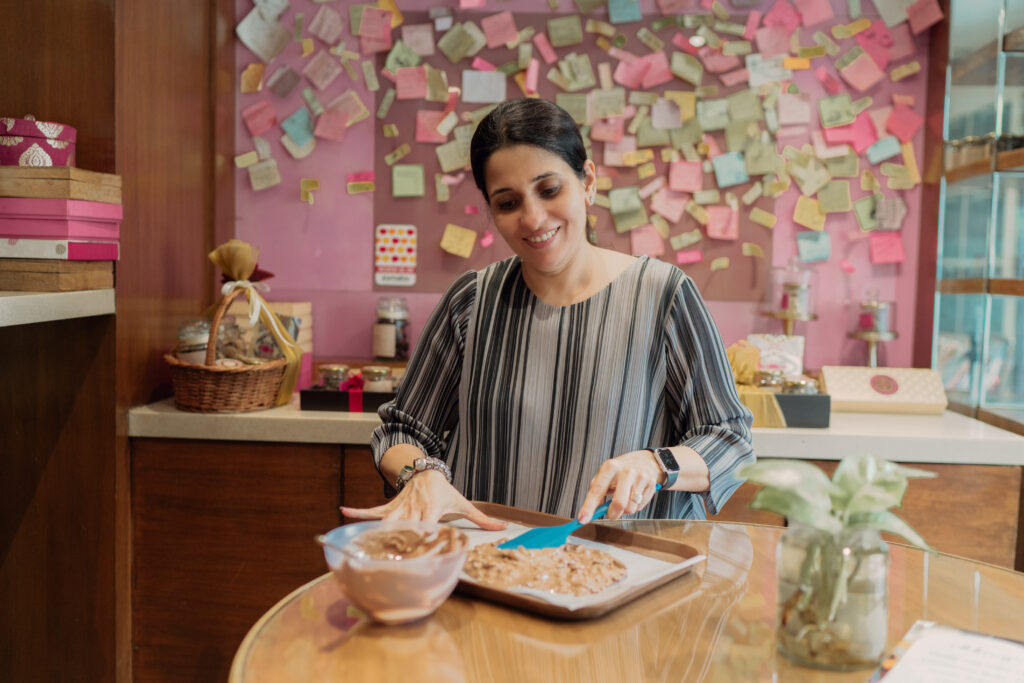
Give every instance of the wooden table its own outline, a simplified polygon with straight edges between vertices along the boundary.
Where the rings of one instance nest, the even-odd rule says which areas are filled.
[[[353,614],[341,590],[328,573],[286,596],[252,627],[236,653],[230,676],[231,683],[358,681],[713,681],[764,680],[795,681],[864,681],[869,672],[833,673],[797,667],[776,651],[774,637],[776,593],[775,548],[782,529],[766,526],[684,521],[632,521],[620,523],[633,530],[684,540],[708,556],[705,566],[599,619],[579,622],[553,621],[455,593],[431,618],[409,626],[380,626]],[[1024,574],[943,554],[930,555],[909,547],[891,544],[890,595],[888,647],[892,647],[918,618],[1006,637],[1024,637]]]

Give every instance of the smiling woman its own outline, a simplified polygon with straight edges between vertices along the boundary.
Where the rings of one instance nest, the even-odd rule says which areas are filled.
[[[474,179],[488,203],[493,223],[516,256],[455,279],[428,321],[394,401],[380,408],[383,423],[371,441],[379,471],[399,492],[388,504],[371,509],[342,509],[349,516],[436,520],[449,513],[463,516],[490,530],[503,527],[469,503],[470,498],[577,517],[585,524],[607,495],[612,498],[608,516],[700,517],[717,512],[739,484],[735,468],[753,459],[749,413],[739,400],[721,339],[693,282],[675,266],[597,247],[587,240],[587,207],[594,201],[596,171],[573,120],[564,110],[545,100],[523,98],[502,103],[481,122],[470,145]]]

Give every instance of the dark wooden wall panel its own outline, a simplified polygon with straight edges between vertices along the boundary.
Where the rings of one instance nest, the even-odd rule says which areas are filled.
[[[923,166],[920,170],[922,175],[921,207],[914,317],[914,343],[912,351],[912,363],[914,367],[931,368],[933,333],[934,306],[937,272],[938,221],[940,208],[940,182],[944,157],[943,118],[946,90],[945,75],[948,58],[950,0],[939,0],[945,19],[930,29],[926,96],[927,100]]]
[[[917,464],[906,463],[911,466],[935,472],[936,479],[911,479],[901,509],[893,511],[917,531],[937,550],[1013,569],[1016,562],[1019,570],[1021,558],[1016,557],[1018,545],[1018,516],[1022,507],[1022,468],[1005,466]],[[714,520],[777,525],[783,524],[783,518],[772,513],[751,510],[747,507],[759,488],[751,484],[742,484]],[[837,465],[836,461],[810,461],[831,475]]]
[[[134,439],[132,445],[134,578],[133,603],[134,680],[138,683],[161,682],[225,682],[235,650],[258,617],[289,592],[326,571],[323,556],[313,537],[338,525],[341,490],[341,447],[324,445],[250,443],[160,439]]]
[[[109,316],[0,328],[0,457],[0,681],[109,681],[114,679],[114,412],[114,318]]]
[[[132,661],[131,585],[132,563],[130,512],[130,454],[126,418],[128,408],[170,395],[169,372],[162,356],[175,344],[178,323],[201,313],[213,301],[213,269],[205,256],[214,246],[214,223],[223,222],[233,231],[233,179],[231,157],[218,165],[214,144],[234,145],[232,136],[220,141],[233,118],[233,3],[228,0],[150,0],[116,3],[116,52],[117,172],[123,176],[125,212],[117,284],[117,486],[119,491],[117,520],[118,679],[130,681]],[[216,85],[215,71],[228,78]],[[215,206],[223,213],[215,219]]]
[[[115,680],[115,608],[114,557],[115,324],[113,316],[0,328],[0,456],[0,681]],[[0,115],[21,117],[27,114],[71,125],[77,129],[76,165],[103,173],[115,171],[114,0],[34,0],[30,2],[0,1],[0,63],[5,65],[0,83]]]
[[[22,117],[30,113],[40,120],[49,120],[71,125],[77,129],[76,166],[91,170],[113,173],[115,164],[114,69],[114,0],[34,0],[27,2],[4,0],[0,4],[0,64],[4,64],[0,100],[0,116]]]

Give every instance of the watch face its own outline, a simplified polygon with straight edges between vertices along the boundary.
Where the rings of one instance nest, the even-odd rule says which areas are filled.
[[[656,452],[667,470],[672,471],[678,471],[679,467],[678,463],[671,451],[668,449],[660,449]]]

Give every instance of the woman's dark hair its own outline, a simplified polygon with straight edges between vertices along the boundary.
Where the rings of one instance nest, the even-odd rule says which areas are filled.
[[[503,102],[488,114],[478,126],[471,140],[470,157],[474,180],[485,199],[490,201],[485,184],[485,166],[492,154],[502,148],[515,145],[529,145],[543,149],[563,159],[580,179],[584,178],[584,165],[587,159],[587,153],[576,123],[564,109],[547,100],[524,97]]]

